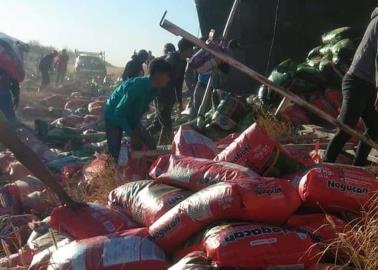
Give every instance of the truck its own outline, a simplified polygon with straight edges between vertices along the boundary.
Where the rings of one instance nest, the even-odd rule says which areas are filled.
[[[105,56],[105,52],[87,52],[75,50],[75,56],[76,56],[74,68],[74,72],[76,80],[87,80],[91,79],[102,80],[106,77],[107,74]]]

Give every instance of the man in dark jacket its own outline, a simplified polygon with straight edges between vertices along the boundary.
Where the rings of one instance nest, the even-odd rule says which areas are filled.
[[[153,123],[149,128],[149,133],[154,134],[160,130],[159,144],[164,144],[171,143],[173,135],[171,114],[175,103],[177,102],[179,106],[179,110],[183,111],[182,96],[182,91],[185,71],[187,63],[187,59],[193,55],[193,44],[184,39],[181,39],[178,44],[178,51],[171,53],[169,53],[166,59],[172,66],[171,79],[167,87],[161,91],[155,101],[156,112],[156,116]]]
[[[371,21],[359,46],[356,52],[351,66],[344,78],[342,87],[343,101],[339,119],[345,124],[355,128],[360,117],[363,119],[366,129],[366,135],[375,141],[378,137],[378,101],[377,97],[378,79],[378,22],[378,7],[373,12]],[[342,149],[351,136],[340,129],[329,145],[326,154],[325,161],[330,162],[335,162]],[[368,156],[372,148],[364,143],[360,142],[352,165],[358,166],[362,166],[366,165]]]
[[[51,70],[52,69],[54,60],[58,53],[57,51],[53,51],[53,52],[43,57],[40,62],[39,66],[39,70],[41,73],[42,79],[41,83],[40,90],[42,90],[47,87],[50,83],[50,80],[49,73]]]
[[[126,64],[122,77],[123,81],[125,81],[131,78],[139,77],[144,75],[143,66],[144,63],[148,60],[149,56],[148,52],[145,50],[140,50],[138,53],[133,55],[131,60]]]
[[[56,85],[62,84],[66,75],[67,71],[67,67],[69,59],[69,57],[66,49],[63,49],[61,54],[59,55],[57,65],[57,70]]]

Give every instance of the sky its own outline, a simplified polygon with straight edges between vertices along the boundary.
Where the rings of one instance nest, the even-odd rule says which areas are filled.
[[[167,19],[182,27],[196,36],[200,35],[198,20],[194,0],[0,0],[2,12],[0,27],[0,31],[26,42],[37,41],[43,45],[55,47],[59,49],[68,48],[73,50],[78,49],[84,51],[105,51],[107,61],[117,66],[124,66],[135,50],[144,49],[152,51],[155,56],[161,56],[163,45],[169,41],[176,45],[179,38],[163,29],[158,25],[165,10],[168,11]]]

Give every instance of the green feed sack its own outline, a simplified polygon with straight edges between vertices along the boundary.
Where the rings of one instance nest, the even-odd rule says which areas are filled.
[[[48,163],[47,166],[52,172],[57,173],[61,171],[65,166],[75,164],[85,164],[91,161],[92,158],[90,157],[78,157],[71,155],[63,157],[62,157]]]
[[[332,62],[337,65],[342,64],[346,64],[350,65],[353,59],[353,57],[358,46],[358,44],[352,40],[350,39],[344,39],[336,43],[332,48],[332,53],[333,57],[332,58]]]
[[[254,122],[255,124],[256,119],[255,115],[251,112],[249,112],[241,119],[237,125],[237,129],[241,132],[242,132],[252,125]]]
[[[304,169],[304,166],[294,159],[288,154],[284,151],[280,151],[278,155],[277,161],[275,162],[273,167],[268,171],[270,172],[266,175],[268,176],[273,177],[283,177],[283,176],[292,174]]]
[[[203,134],[214,141],[217,141],[224,138],[231,133],[235,132],[238,130],[233,130],[227,131],[223,130],[220,128],[214,125],[208,124],[204,129]]]
[[[314,48],[308,53],[307,58],[307,59],[311,59],[316,58],[320,56],[321,56],[320,49],[321,51],[322,46],[318,46]]]
[[[340,40],[349,38],[352,39],[361,37],[363,33],[363,30],[357,28],[347,27],[342,27],[330,31],[322,35],[322,40],[323,44],[335,44],[340,41]]]

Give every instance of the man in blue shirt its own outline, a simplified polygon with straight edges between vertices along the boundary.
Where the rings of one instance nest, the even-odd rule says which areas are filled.
[[[156,96],[159,89],[165,88],[170,79],[171,65],[166,61],[162,59],[156,59],[151,62],[149,69],[150,76],[144,77],[140,77],[129,79],[116,88],[108,99],[105,108],[105,117],[108,146],[109,152],[115,160],[118,160],[123,133],[124,131],[134,145],[139,145],[143,143],[153,150],[155,143],[147,131],[145,131],[140,122],[141,118],[149,109],[149,105]]]

